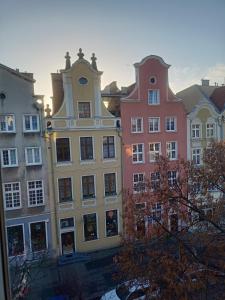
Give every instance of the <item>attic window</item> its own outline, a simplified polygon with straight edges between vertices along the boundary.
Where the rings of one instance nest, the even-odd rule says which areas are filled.
[[[155,84],[156,82],[156,77],[155,76],[151,76],[149,81],[151,85],[152,84]]]
[[[79,83],[82,85],[84,85],[88,83],[88,82],[87,78],[83,77],[80,77],[79,79]]]

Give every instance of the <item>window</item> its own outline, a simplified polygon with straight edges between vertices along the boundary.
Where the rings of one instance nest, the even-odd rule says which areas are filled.
[[[158,203],[158,202],[154,204],[153,203],[151,209],[150,218],[148,218],[151,224],[157,223],[162,221],[162,207],[161,203]]]
[[[68,178],[59,178],[58,181],[58,185],[59,201],[60,203],[72,201],[72,181],[70,177]]]
[[[175,171],[168,171],[167,176],[168,174],[168,183],[170,187],[171,185],[171,187],[177,183],[177,172]]]
[[[56,146],[57,158],[57,162],[69,162],[71,160],[70,155],[70,145],[69,138],[57,138],[56,141]]]
[[[60,219],[60,228],[62,229],[74,227],[74,218],[63,218],[65,219]]]
[[[31,223],[30,226],[30,230],[31,246],[32,252],[42,251],[47,249],[46,229],[46,224],[43,220],[42,222]]]
[[[83,199],[94,198],[95,198],[95,190],[94,175],[89,175],[91,176],[82,176],[82,185]]]
[[[170,160],[176,160],[177,158],[177,142],[175,141],[171,142],[167,142],[166,144],[167,148],[167,156],[169,159]]]
[[[4,195],[5,207],[7,209],[14,209],[21,208],[21,194],[20,183],[18,182],[14,182],[12,183],[4,183],[3,188]]]
[[[28,181],[27,184],[28,192],[29,206],[36,206],[43,205],[44,203],[44,196],[43,187],[43,183],[41,180],[38,180],[34,181]]]
[[[25,148],[26,165],[40,165],[42,163],[41,152],[41,148],[39,147],[29,147]]]
[[[0,115],[0,132],[5,133],[15,132],[15,119],[14,115]]]
[[[166,117],[165,128],[166,126],[166,131],[168,131],[173,132],[177,130],[177,122],[176,117]]]
[[[39,116],[37,115],[24,115],[23,123],[24,127],[24,131],[27,132],[38,132],[40,131],[39,124]]]
[[[24,253],[24,240],[23,225],[15,225],[17,226],[13,226],[7,227],[7,231],[8,249],[8,255],[9,257],[14,256],[23,255]]]
[[[93,144],[92,137],[80,137],[80,154],[81,160],[93,160]]]
[[[91,213],[93,214],[88,214],[83,216],[84,228],[84,237],[85,241],[89,241],[97,239],[97,226],[96,213]]]
[[[72,217],[68,218],[60,219],[61,240],[62,254],[64,255],[68,255],[73,253],[74,251],[75,253],[75,248],[74,229],[74,219],[75,218]]]
[[[114,136],[104,136],[103,139],[103,158],[106,159],[115,158],[115,151]]]
[[[149,132],[151,133],[156,132],[160,132],[160,118],[158,117],[150,117],[149,120]]]
[[[156,191],[157,190],[159,190],[160,186],[160,173],[158,172],[154,172],[152,173],[151,174],[151,188]]]
[[[201,125],[199,124],[192,124],[192,138],[196,138],[196,139],[201,137]]]
[[[132,117],[134,118],[131,118],[131,132],[134,133],[139,133],[143,132],[143,118],[136,117]]]
[[[105,197],[116,195],[116,174],[114,173],[107,173],[109,174],[104,174],[105,193]]]
[[[78,102],[78,112],[80,120],[82,118],[90,118],[91,116],[90,106],[90,102]]]
[[[155,162],[157,158],[158,158],[161,153],[161,143],[157,143],[159,142],[155,143],[150,143],[149,146],[149,158],[150,162]]]
[[[148,93],[148,104],[151,105],[156,105],[160,104],[160,101],[159,90],[149,90]]]
[[[199,165],[201,164],[201,149],[199,148],[195,148],[197,149],[192,149],[192,159],[194,164]]]
[[[117,210],[109,210],[111,211],[106,211],[106,236],[109,237],[118,235],[118,217]]]
[[[17,151],[17,149],[15,148],[11,148],[7,149],[2,149],[1,151],[1,155],[2,167],[14,167],[18,166]]]
[[[211,138],[215,137],[215,123],[207,123],[206,126],[206,136],[207,138]]]
[[[133,163],[143,163],[144,161],[144,144],[133,144],[132,147],[132,159]]]
[[[133,174],[133,189],[135,193],[137,193],[144,192],[145,190],[145,184],[144,177],[144,173],[137,173]]]

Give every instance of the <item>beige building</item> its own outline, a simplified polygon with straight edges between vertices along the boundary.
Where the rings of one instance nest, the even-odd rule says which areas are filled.
[[[53,215],[53,236],[56,236],[55,246],[59,254],[65,255],[77,252],[85,252],[117,246],[120,242],[120,234],[122,230],[121,155],[120,120],[107,111],[101,97],[101,78],[102,72],[98,71],[94,54],[91,59],[91,63],[84,59],[84,55],[80,48],[77,59],[71,66],[69,54],[66,55],[66,68],[58,73],[52,74],[53,96],[53,113],[50,117],[50,110],[46,108],[47,116],[47,130],[49,173],[51,188],[51,196],[54,200],[55,208]]]

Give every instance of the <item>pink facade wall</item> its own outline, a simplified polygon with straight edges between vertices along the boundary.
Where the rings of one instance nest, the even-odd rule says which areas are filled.
[[[154,171],[155,163],[149,162],[149,143],[154,142],[160,142],[162,155],[166,156],[166,142],[177,141],[178,149],[178,158],[187,158],[186,149],[186,137],[187,133],[186,126],[186,113],[183,105],[169,89],[168,80],[168,71],[169,65],[166,65],[160,57],[151,56],[142,60],[141,64],[136,64],[136,76],[137,80],[135,89],[128,97],[122,100],[121,105],[122,143],[123,141],[123,189],[133,191],[133,173],[145,173],[145,178],[150,179],[150,173]],[[132,163],[132,145],[137,143],[144,143],[144,163]],[[143,117],[143,133],[131,133],[131,117]],[[148,89],[159,89],[160,95],[160,105],[148,105]],[[149,133],[148,117],[160,117],[160,132],[154,133]],[[177,128],[176,132],[166,132],[165,125],[165,117],[176,117],[177,121]],[[150,84],[150,77],[155,76],[156,80],[155,84]]]

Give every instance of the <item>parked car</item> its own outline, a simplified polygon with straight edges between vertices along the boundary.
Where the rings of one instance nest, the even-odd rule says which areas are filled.
[[[140,281],[136,280],[131,280],[133,281],[127,281],[121,284],[120,284],[115,288],[105,293],[101,298],[101,300],[139,300],[152,299],[156,298],[156,295],[158,295],[158,292],[152,292],[151,295],[147,295],[147,291],[149,287],[150,286],[148,282],[145,282],[143,285]]]

